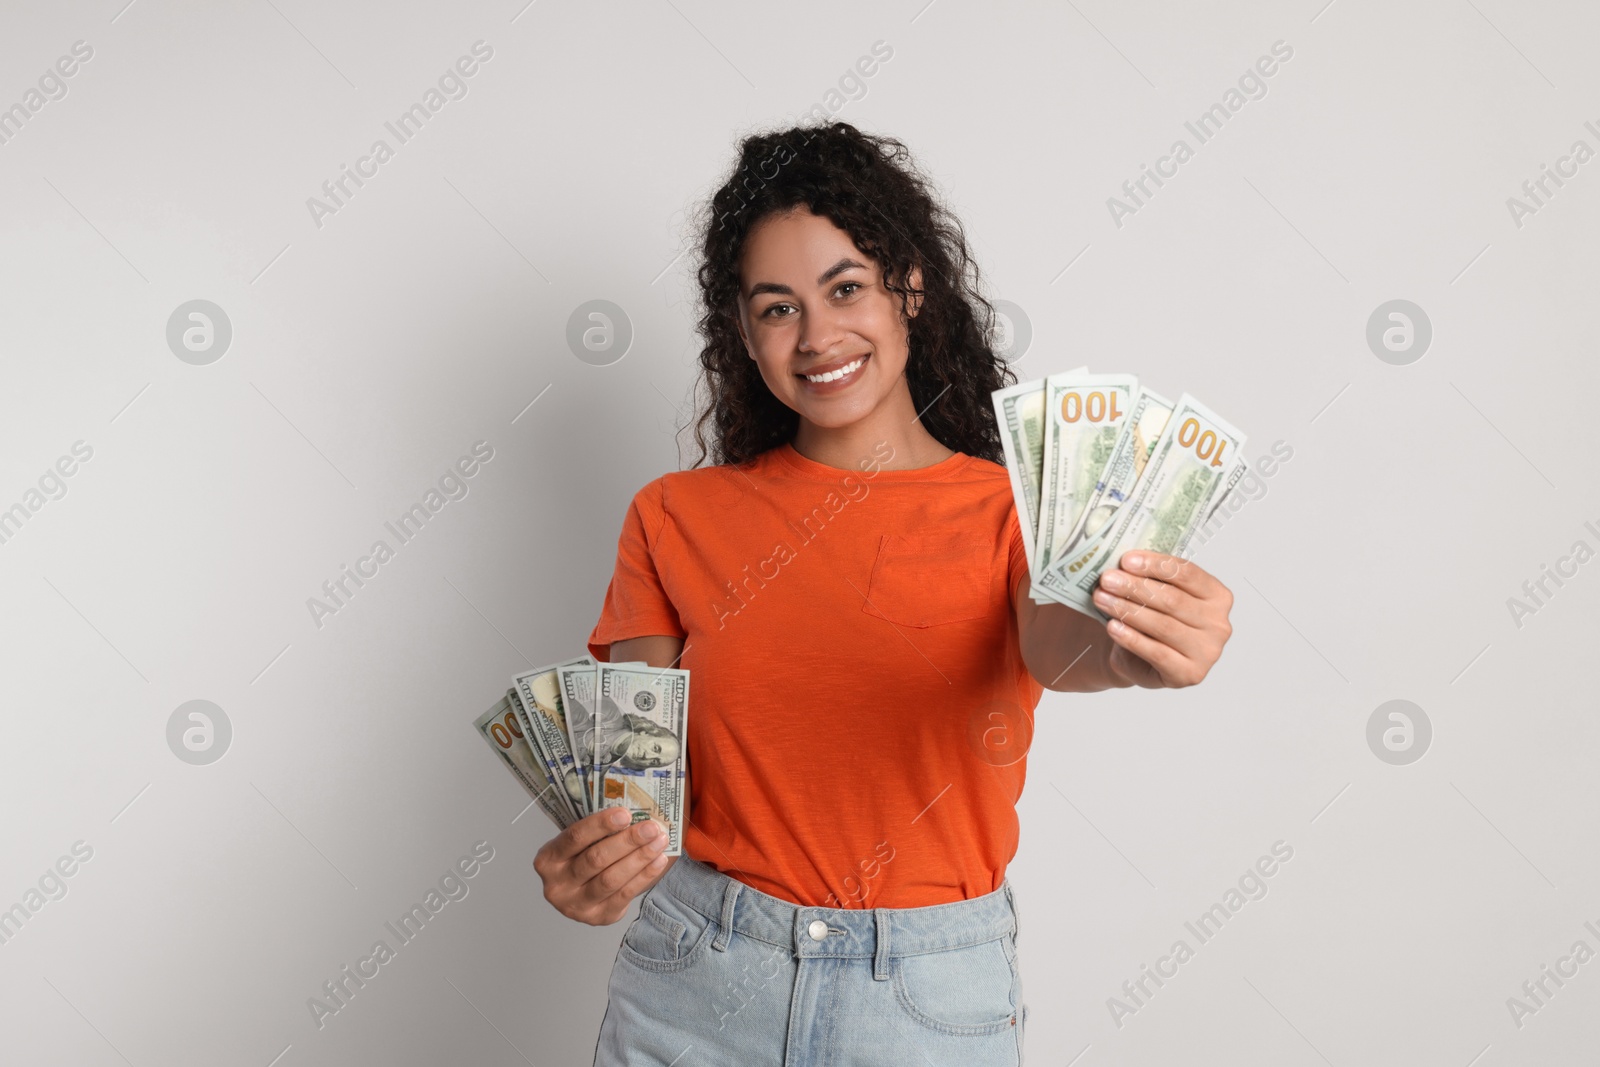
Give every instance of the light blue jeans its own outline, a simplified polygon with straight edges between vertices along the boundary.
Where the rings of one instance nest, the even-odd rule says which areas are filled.
[[[683,855],[641,901],[639,915],[626,930],[611,973],[608,1004],[596,1048],[595,1067],[734,1067],[893,1067],[1015,1067],[1020,1064],[1027,1007],[1023,1002],[1016,947],[1017,913],[1009,882],[990,894],[960,902],[919,908],[856,910],[799,906],[773,898]]]

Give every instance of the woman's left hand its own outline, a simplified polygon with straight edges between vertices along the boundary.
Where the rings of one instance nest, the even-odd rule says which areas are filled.
[[[1183,687],[1200,683],[1217,661],[1232,631],[1228,616],[1234,599],[1231,591],[1216,578],[1193,563],[1174,556],[1142,550],[1123,554],[1118,568],[1105,571],[1092,597],[1097,608],[1111,617],[1106,631],[1115,645],[1109,656],[1110,669],[1129,683],[1148,688]]]

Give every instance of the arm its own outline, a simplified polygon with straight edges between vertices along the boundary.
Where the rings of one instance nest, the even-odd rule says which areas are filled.
[[[1114,687],[1177,688],[1199,683],[1218,659],[1232,629],[1228,617],[1234,597],[1220,581],[1191,562],[1160,553],[1130,552],[1103,574],[1094,595],[1095,604],[1112,619],[1105,625],[1062,604],[1035,604],[1027,595],[1031,580],[1025,577],[1017,588],[1015,614],[1022,657],[1031,675],[1042,685],[1055,691],[1092,692]]]
[[[1031,578],[1025,574],[1018,586],[1014,604],[1021,656],[1031,675],[1046,689],[1062,692],[1093,692],[1132,685],[1110,672],[1109,658],[1113,645],[1104,626],[1099,621],[1064,605],[1056,603],[1038,604],[1030,598]]]
[[[654,667],[675,666],[682,653],[684,638],[662,635],[652,635],[615,642],[609,646],[608,661],[614,663],[641,660]]]
[[[612,924],[625,915],[633,899],[655,885],[675,859],[660,854],[666,843],[666,835],[655,821],[646,820],[623,832],[631,820],[625,809],[613,808],[591,813],[550,839],[537,853],[533,864],[543,883],[545,898],[566,917],[594,925]],[[684,639],[659,634],[611,643],[608,654],[609,662],[642,660],[655,667],[673,666],[681,655]]]

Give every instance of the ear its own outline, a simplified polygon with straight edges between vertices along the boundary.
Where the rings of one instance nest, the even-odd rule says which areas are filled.
[[[910,299],[908,317],[914,318],[921,309],[923,297],[922,274],[920,265],[913,265],[907,273],[907,284],[910,289],[915,290]]]

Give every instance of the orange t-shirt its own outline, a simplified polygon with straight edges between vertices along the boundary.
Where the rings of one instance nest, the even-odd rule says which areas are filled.
[[[607,661],[611,642],[653,634],[685,638],[680,667],[690,669],[688,855],[765,893],[809,907],[915,907],[969,899],[998,889],[1018,843],[1017,799],[1022,791],[1034,709],[1043,691],[1021,661],[1012,603],[1028,564],[1007,473],[993,462],[960,453],[920,470],[881,469],[894,452],[885,442],[854,471],[810,461],[785,443],[740,466],[723,465],[665,474],[637,492],[623,522],[616,566],[587,648]]]

